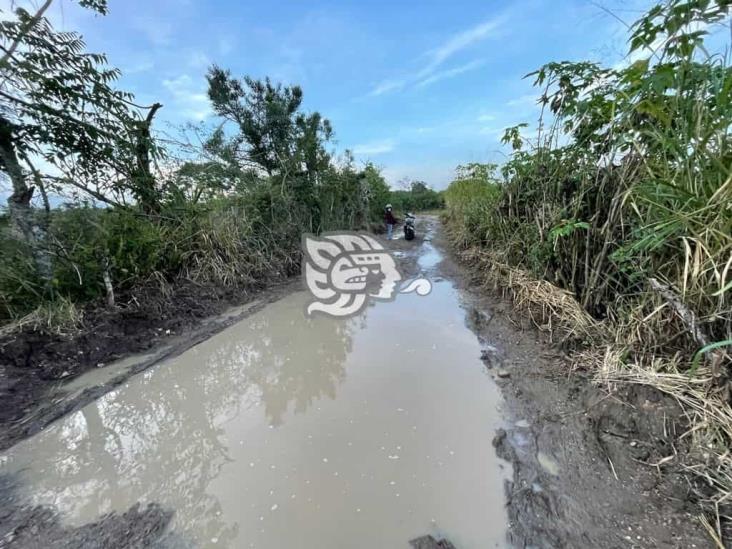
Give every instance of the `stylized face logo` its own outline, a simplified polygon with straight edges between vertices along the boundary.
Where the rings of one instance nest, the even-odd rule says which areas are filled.
[[[402,278],[391,255],[384,251],[366,253],[344,252],[335,259],[329,270],[330,278],[335,289],[344,292],[365,292],[374,298],[389,299],[393,297],[396,283]]]
[[[359,312],[365,305],[368,297],[380,300],[392,300],[395,296],[397,283],[401,281],[402,277],[392,256],[379,242],[369,235],[350,233],[330,233],[317,237],[310,235],[303,235],[303,274],[308,288],[317,300],[308,305],[306,313],[311,314],[318,311],[335,316],[347,316]],[[406,291],[416,291],[421,295],[426,295],[431,288],[430,283],[423,279],[411,283]]]

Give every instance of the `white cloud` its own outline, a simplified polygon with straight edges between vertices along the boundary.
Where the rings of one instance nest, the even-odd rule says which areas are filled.
[[[376,96],[381,95],[388,92],[402,89],[406,85],[407,81],[405,80],[385,80],[379,84],[371,91],[370,95]]]
[[[393,165],[382,168],[382,174],[386,180],[393,189],[399,188],[399,182],[407,178],[411,180],[420,180],[424,181],[431,187],[437,190],[444,189],[454,177],[455,166],[447,162],[443,164],[437,164]]]
[[[420,81],[415,85],[418,87],[423,87],[445,79],[449,79],[462,74],[476,69],[485,64],[485,62],[481,60],[475,60],[464,65],[455,68],[433,73],[432,75]]]
[[[360,155],[374,155],[383,154],[392,151],[396,145],[393,139],[385,139],[356,145],[353,148],[353,153]]]
[[[226,55],[233,51],[235,44],[235,39],[230,36],[221,36],[218,41],[218,50],[221,55]]]
[[[172,22],[166,18],[148,15],[146,16],[138,16],[132,19],[131,24],[132,28],[144,34],[148,41],[155,46],[166,46],[170,44],[172,40],[174,28]]]
[[[187,74],[183,74],[175,78],[162,80],[163,85],[169,92],[173,100],[173,107],[179,111],[184,117],[199,121],[204,119],[212,113],[210,102],[203,88],[203,78],[200,84],[196,82]]]
[[[494,33],[506,19],[503,15],[484,22],[476,26],[458,33],[450,38],[439,47],[431,51],[431,62],[419,73],[422,77],[427,76],[441,65],[448,59],[455,54],[484,39]]]
[[[134,74],[147,72],[153,69],[155,65],[152,60],[146,59],[148,60],[141,60],[132,65],[128,66],[123,69],[123,74]]]
[[[195,51],[191,53],[189,60],[189,66],[193,68],[198,69],[206,68],[211,65],[211,61],[209,57],[204,53],[200,51]]]
[[[452,36],[436,48],[425,53],[429,61],[424,67],[415,73],[410,73],[378,83],[368,95],[377,96],[388,92],[401,90],[411,83],[421,87],[443,79],[453,77],[478,67],[483,62],[477,61],[458,67],[440,72],[436,72],[446,61],[456,54],[485,39],[494,34],[506,20],[506,16],[502,15],[491,19],[473,27],[460,32]]]

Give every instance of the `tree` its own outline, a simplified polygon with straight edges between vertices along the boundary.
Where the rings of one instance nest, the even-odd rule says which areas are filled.
[[[381,220],[386,204],[390,202],[390,191],[389,186],[377,167],[370,163],[367,164],[362,173],[362,177],[365,179],[368,192],[368,207],[369,215],[372,220]]]
[[[391,191],[391,201],[397,211],[422,211],[432,209],[437,209],[443,207],[443,200],[441,194],[429,187],[426,182],[419,180],[414,180],[406,177],[398,183],[403,190]]]
[[[268,78],[263,81],[246,76],[240,80],[232,77],[230,72],[214,65],[209,70],[207,77],[209,86],[208,93],[215,112],[226,120],[235,123],[240,133],[231,139],[236,148],[241,161],[255,164],[271,176],[277,174],[288,176],[291,172],[307,173],[311,178],[329,164],[329,157],[324,148],[324,143],[332,138],[332,129],[329,121],[316,112],[308,115],[299,112],[304,94],[299,86],[285,86],[272,83]]]
[[[416,180],[411,182],[410,187],[410,192],[414,194],[424,193],[430,190],[427,184],[423,181]]]
[[[3,47],[4,54],[0,60],[0,68],[4,69],[9,66],[11,60],[15,52],[28,32],[38,23],[54,0],[45,0],[41,6],[32,17],[27,18],[21,27],[19,32],[16,37],[7,44],[7,47]],[[90,8],[102,14],[106,14],[107,10],[107,4],[106,0],[79,0],[79,4],[83,7]]]
[[[150,107],[146,118],[142,118],[134,108],[133,95],[112,88],[112,84],[119,76],[119,70],[106,67],[106,56],[87,52],[81,36],[73,32],[56,32],[43,15],[52,0],[47,0],[33,16],[23,8],[15,9],[15,19],[0,21],[0,39],[2,78],[0,89],[0,168],[12,182],[12,193],[8,200],[10,219],[15,235],[36,249],[39,268],[48,276],[47,260],[42,261],[40,248],[45,238],[45,225],[34,219],[31,202],[36,189],[45,197],[46,193],[40,171],[33,164],[40,160],[57,173],[47,180],[58,186],[69,185],[87,192],[97,200],[111,202],[108,195],[85,186],[86,181],[109,180],[112,191],[131,192],[147,211],[155,211],[157,202],[150,165],[156,151],[150,132],[151,120],[161,105]],[[102,13],[106,12],[106,0],[79,0],[81,5]]]
[[[207,74],[209,98],[216,113],[237,127],[238,133],[227,139],[222,128],[216,136],[216,145],[222,156],[235,161],[242,166],[252,167],[269,175],[271,185],[278,188],[279,195],[290,204],[283,204],[286,216],[300,215],[307,218],[310,230],[321,230],[321,202],[318,197],[318,188],[325,173],[330,169],[331,159],[325,148],[325,143],[332,138],[332,128],[329,121],[316,112],[307,114],[300,111],[303,95],[300,87],[274,84],[268,78],[263,81],[246,76],[242,79],[232,77],[231,72],[213,65]]]
[[[297,133],[297,151],[301,158],[298,159],[304,166],[309,178],[313,179],[330,165],[330,156],[325,150],[323,144],[331,139],[334,134],[329,120],[323,118],[316,112],[309,115],[299,114],[296,119]]]
[[[496,178],[495,174],[498,167],[496,164],[490,163],[483,164],[481,163],[470,163],[463,165],[458,165],[456,169],[456,180],[479,180],[489,182],[495,182]]]

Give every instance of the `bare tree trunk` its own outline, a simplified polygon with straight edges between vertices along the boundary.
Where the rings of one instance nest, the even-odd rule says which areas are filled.
[[[111,308],[115,308],[115,300],[114,289],[111,276],[109,269],[109,262],[106,258],[103,263],[103,279],[105,287],[106,293],[106,301],[107,307]]]
[[[159,103],[155,103],[151,107],[145,120],[138,123],[136,130],[136,139],[135,148],[136,164],[133,175],[134,183],[136,190],[136,196],[144,212],[150,214],[157,214],[160,210],[160,206],[158,194],[155,188],[155,179],[152,174],[150,153],[152,148],[152,139],[150,130],[155,113],[163,106]]]
[[[682,302],[681,298],[667,285],[662,283],[657,279],[652,277],[647,280],[651,288],[662,296],[674,309],[683,323],[685,328],[699,346],[703,347],[708,345],[710,340],[700,324],[697,315]]]
[[[710,344],[710,338],[703,328],[699,319],[695,312],[688,307],[669,285],[663,283],[651,276],[648,280],[651,289],[658,293],[671,305],[681,320],[685,328],[697,345],[703,348]],[[716,378],[720,373],[720,366],[725,353],[723,349],[717,349],[709,352],[712,375]]]
[[[360,177],[358,180],[358,194],[356,198],[358,202],[356,209],[356,218],[354,224],[357,229],[363,229],[367,228],[369,206],[368,183],[365,177]]]
[[[30,248],[38,274],[44,282],[46,289],[50,291],[53,272],[53,266],[48,247],[48,226],[50,218],[50,205],[39,173],[28,160],[35,180],[36,186],[28,186],[26,180],[26,175],[19,161],[12,134],[12,124],[4,118],[0,116],[0,168],[8,174],[13,186],[13,191],[8,200],[11,225],[11,230],[16,238],[26,243]],[[41,223],[34,216],[31,206],[31,201],[37,185],[42,191],[46,213]]]
[[[9,211],[12,229],[18,238],[29,244],[33,244],[32,216],[30,204],[35,188],[26,184],[26,177],[19,162],[12,134],[12,124],[6,119],[0,116],[0,167],[9,177],[12,183],[13,191],[8,200]]]
[[[53,264],[48,245],[49,239],[48,235],[50,226],[50,215],[51,217],[50,205],[40,173],[35,168],[30,161],[26,160],[32,172],[36,188],[40,190],[44,205],[44,214],[40,220],[33,219],[32,223],[34,260],[39,274],[44,282],[47,291],[52,291],[51,282],[53,276]]]

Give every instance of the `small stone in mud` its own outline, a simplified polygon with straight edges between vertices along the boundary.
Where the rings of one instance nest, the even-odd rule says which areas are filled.
[[[504,369],[499,369],[497,372],[497,376],[500,378],[507,378],[511,375],[509,371]]]
[[[435,540],[432,536],[427,535],[409,541],[409,544],[415,549],[455,549],[455,547],[452,543],[445,539],[439,541]]]
[[[547,454],[541,451],[539,451],[536,456],[538,462],[545,471],[554,476],[558,476],[560,471],[559,464],[551,457]]]
[[[500,428],[496,431],[496,435],[494,437],[492,442],[493,446],[497,448],[499,446],[503,444],[507,436],[507,432],[504,429]]]

